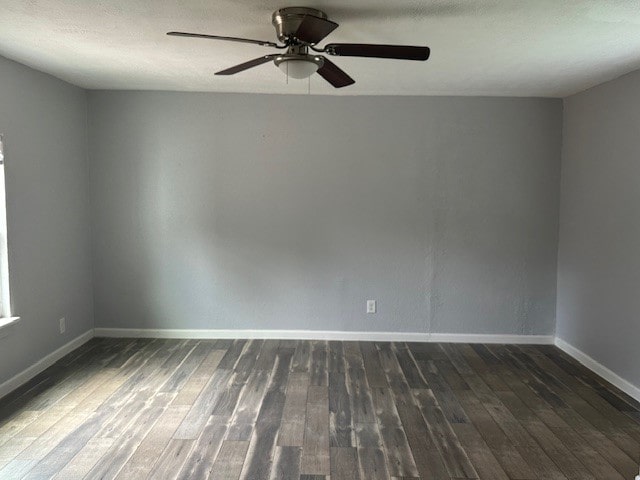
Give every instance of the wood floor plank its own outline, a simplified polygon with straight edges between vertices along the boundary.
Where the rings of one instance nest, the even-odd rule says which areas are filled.
[[[467,401],[472,400],[474,394],[504,432],[512,444],[538,477],[556,479],[566,478],[558,467],[507,407],[503,403],[489,385],[484,381],[492,365],[495,366],[495,362],[499,361],[495,356],[490,354],[486,348],[480,348],[473,346],[470,350],[466,350],[465,359],[470,359],[474,364],[473,369],[477,369],[478,376],[466,376],[465,378],[473,393],[467,396]],[[503,391],[502,382],[498,391]]]
[[[223,393],[231,378],[233,371],[226,369],[216,369],[213,373],[209,381],[195,401],[188,412],[183,421],[174,434],[173,439],[190,439],[195,440],[205,426],[215,404]]]
[[[558,366],[577,380],[581,381],[592,389],[592,391],[599,395],[613,407],[619,411],[628,412],[640,412],[640,402],[630,397],[593,372],[585,368],[576,361],[561,351],[557,350],[547,351],[546,356],[553,359]],[[529,349],[521,348],[519,349],[531,357],[536,352]],[[537,358],[544,358],[545,355],[537,355]]]
[[[245,441],[249,441],[251,433],[255,424],[268,385],[271,372],[263,370],[255,370],[251,372],[232,417],[226,436],[226,440]]]
[[[89,376],[104,366],[105,361],[103,356],[110,354],[107,352],[97,351],[95,357],[91,360],[81,357],[82,362],[78,369],[74,370],[69,367],[60,367],[56,365],[51,368],[56,368],[46,382],[39,383],[37,388],[33,389],[28,392],[20,399],[22,402],[22,408],[35,411],[43,411],[51,407],[59,402],[66,396],[82,385]],[[42,386],[46,387],[39,390]]]
[[[206,358],[210,351],[210,347],[208,344],[201,342],[196,342],[196,345],[191,349],[186,357],[173,373],[171,380],[166,382],[160,391],[165,392],[179,392],[185,384]]]
[[[1,437],[0,445],[2,445],[15,436],[19,432],[36,420],[42,413],[41,411],[31,410],[26,409],[18,412],[6,419],[6,420],[0,428],[0,439]]]
[[[342,479],[436,479],[457,480],[475,478],[523,480],[552,479],[624,479],[636,476],[640,459],[640,404],[552,346],[274,340],[93,339],[0,401],[0,478],[55,479],[94,478],[193,478],[331,480]]]
[[[328,383],[327,349],[327,342],[321,341],[311,341],[310,385],[319,386],[326,386]]]
[[[101,438],[95,437],[90,440],[78,453],[75,457],[60,470],[53,478],[61,480],[80,480],[86,477],[95,465],[110,449],[114,443],[114,439],[108,438]]]
[[[542,392],[538,382],[529,382],[525,385],[522,381],[530,378],[530,374],[520,360],[513,358],[509,358],[509,348],[501,346],[491,347],[499,358],[510,368],[502,374],[511,389],[536,415],[571,452],[596,478],[621,478],[620,473],[615,470],[608,461],[589,445],[581,435],[562,419],[563,415],[552,409],[551,404],[558,405],[550,395],[556,395],[551,391],[545,388]],[[535,359],[544,361],[545,356],[538,354]],[[569,407],[564,403],[564,407],[559,409],[558,412],[566,411]],[[539,397],[536,392],[540,393]]]
[[[191,406],[195,401],[211,378],[212,374],[217,368],[218,364],[225,354],[225,350],[214,349],[208,353],[206,357],[193,373],[180,390],[178,394],[171,404],[176,405],[186,405]]]
[[[30,437],[38,437],[45,433],[45,432],[73,409],[73,405],[61,405],[55,404],[38,416],[36,421],[31,422],[17,433],[13,438]]]
[[[448,360],[459,374],[463,377],[467,375],[473,375],[474,371],[463,356],[460,350],[460,346],[457,344],[436,344],[442,354],[439,358],[441,360]]]
[[[498,461],[492,450],[473,424],[467,423],[465,424],[453,424],[452,427],[456,433],[480,478],[485,479],[508,480],[513,477],[508,476],[503,467]],[[512,478],[520,478],[519,474]],[[538,478],[534,476],[533,479]]]
[[[9,417],[0,417],[0,446],[10,440],[14,435],[27,437],[36,436],[48,425],[55,423],[57,416],[54,409],[63,409],[69,406],[74,406],[115,371],[111,369],[102,370],[108,358],[112,358],[111,349],[95,348],[82,350],[84,354],[72,357],[82,362],[75,373],[69,364],[64,363],[65,357],[55,365],[46,370],[43,374],[55,369],[58,374],[47,374],[46,381],[37,383],[36,392],[32,389],[26,389],[24,394],[12,401],[13,393],[6,396],[0,404],[0,410]],[[58,363],[67,365],[64,369],[57,367]],[[16,409],[18,413],[14,415],[6,413]],[[49,382],[58,382],[46,388]],[[37,390],[44,385],[45,389]]]
[[[173,350],[177,349],[179,344],[170,345],[166,342],[151,342],[142,350],[147,354],[143,356],[135,355],[128,360],[120,370],[119,378],[122,382],[112,382],[118,387],[106,392],[106,397],[95,412],[84,409],[82,403],[59,421],[19,455],[14,461],[29,469],[21,473],[21,477],[27,475],[34,478],[40,478],[54,475],[75,456],[90,439],[104,428],[105,422],[108,426],[122,409],[129,409],[128,401],[136,394],[131,392],[133,386],[144,389],[150,387],[160,387],[159,383],[154,383],[154,375]],[[39,461],[30,465],[22,460],[31,459],[36,456]],[[13,469],[13,476],[19,475],[9,463],[5,468]],[[142,370],[147,366],[149,374]]]
[[[249,442],[241,442],[229,440],[225,440],[221,447],[208,479],[215,480],[236,480],[240,477],[249,446]],[[187,478],[205,478],[203,477],[193,476]]]
[[[0,472],[2,472],[2,469],[28,447],[33,444],[37,437],[20,437],[4,445],[0,450]]]
[[[299,480],[300,476],[300,466],[301,448],[293,446],[279,446],[276,449],[273,465],[269,480]]]
[[[241,340],[237,339],[232,341],[231,345],[227,348],[224,355],[220,361],[217,368],[224,370],[233,370],[243,351],[247,344],[247,340]]]
[[[420,476],[436,479],[440,478],[445,479],[449,478],[450,474],[447,470],[444,460],[434,441],[434,432],[425,421],[412,395],[411,390],[397,359],[396,348],[389,343],[377,343],[382,365],[390,387],[390,392],[414,459],[417,470]]]
[[[473,376],[473,370],[466,361],[461,352],[456,352],[455,346],[450,346],[444,349],[451,358],[457,357],[457,368],[460,368],[460,374],[469,379],[472,390],[464,390],[456,392],[457,397],[474,426],[473,431],[478,432],[482,439],[479,446],[474,447],[475,452],[465,447],[473,464],[482,478],[484,470],[492,471],[495,467],[494,460],[498,461],[503,476],[506,472],[515,477],[526,478],[532,474],[536,475],[532,470],[525,467],[527,463],[516,446],[522,445],[530,447],[534,453],[548,462],[553,463],[529,434],[519,423],[499,400],[491,389],[480,379]],[[486,443],[491,450],[487,453],[481,443]],[[476,366],[480,365],[481,360],[479,356],[474,360]],[[459,431],[462,427],[453,429]],[[479,397],[484,398],[482,402]]]
[[[470,388],[467,384],[463,377],[452,363],[450,360],[440,359],[433,362],[438,372],[444,379],[449,388],[444,390],[467,390]]]
[[[519,374],[527,380],[527,384],[548,405],[555,405],[557,415],[547,422],[554,432],[558,429],[566,435],[570,431],[572,436],[583,437],[577,444],[590,445],[597,438],[597,455],[591,455],[586,465],[596,476],[607,467],[603,465],[603,460],[616,468],[618,472],[626,476],[632,474],[638,461],[633,459],[640,456],[640,447],[623,432],[619,432],[613,424],[591,405],[576,394],[581,388],[575,377],[570,376],[551,362],[544,355],[536,356],[526,355],[519,349],[510,346],[504,348],[512,357],[512,368],[517,368]],[[549,418],[548,413],[543,417],[545,409],[538,409],[538,415],[544,420]],[[548,382],[548,386],[535,376],[543,378]],[[582,455],[590,455],[579,450]],[[622,437],[615,436],[618,432]],[[510,380],[512,384],[518,381]]]
[[[113,379],[117,376],[118,369],[109,367],[105,367],[92,374],[88,381],[81,385],[71,392],[59,400],[55,405],[59,407],[68,406],[76,408],[86,399],[100,398],[99,392],[103,392],[105,386],[118,384],[117,379],[114,383]]]
[[[460,396],[468,401],[475,397],[485,408],[510,440],[514,446],[524,446],[537,447],[537,443],[520,423],[512,414],[492,392],[487,392],[483,389],[488,388],[481,379],[472,377],[467,377],[468,382],[472,389],[473,393],[461,392]]]
[[[328,372],[340,373],[344,374],[345,370],[344,351],[343,342],[337,341],[328,341]]]
[[[354,445],[353,430],[351,414],[351,403],[347,389],[345,373],[337,371],[329,371],[329,426],[330,446],[335,447],[350,447]],[[342,370],[344,370],[344,364],[342,364]]]
[[[301,461],[300,473],[304,475],[330,475],[329,419],[328,394],[326,396],[312,397],[310,386],[309,399],[313,398],[315,402],[308,402],[307,409],[305,427],[305,431]],[[326,390],[328,387],[318,387]],[[319,397],[323,400],[318,401]]]
[[[525,428],[539,444],[545,452],[549,458],[551,458],[567,478],[573,478],[596,479],[591,473],[556,436],[550,429],[511,392],[500,392],[499,395],[502,401],[519,420]]]
[[[279,340],[265,340],[260,352],[259,356],[256,361],[255,368],[258,370],[262,370],[271,371],[273,367],[277,353],[279,348],[280,342]]]
[[[404,343],[394,343],[394,352],[398,363],[401,369],[405,379],[410,388],[419,389],[425,389],[430,388],[417,366],[413,357],[409,350]]]
[[[543,449],[559,468],[567,478],[575,478],[594,479],[596,478],[583,463],[579,459],[575,457],[573,452],[566,447],[563,442],[556,437],[555,433],[540,421],[532,421],[526,423],[526,428],[536,439]]]
[[[111,416],[97,435],[101,437],[117,438],[123,436],[125,432],[141,413],[150,401],[156,402],[159,398],[154,395],[163,395],[167,403],[173,399],[173,395],[168,393],[160,393],[165,384],[170,380],[180,364],[193,348],[193,345],[185,341],[174,345],[166,345],[155,358],[153,364],[160,363],[158,367],[150,370],[148,375],[136,385],[136,389],[124,405],[118,405],[118,414]]]
[[[354,426],[356,441],[356,445],[360,448],[382,448],[383,446],[380,430],[378,423],[359,423]]]
[[[491,448],[491,452],[509,478],[515,480],[535,480],[537,476],[518,451],[514,447],[503,444]]]
[[[211,415],[230,418],[234,414],[241,395],[252,372],[264,371],[264,368],[258,368],[258,362],[265,345],[262,340],[250,340],[243,351],[238,360],[228,384],[217,397],[215,402],[211,411]]]
[[[104,458],[95,465],[88,475],[94,477],[104,477],[113,478],[125,464],[147,433],[151,429],[166,407],[175,396],[170,393],[160,393],[161,388],[169,381],[184,358],[195,346],[189,342],[179,342],[175,344],[167,344],[159,350],[149,374],[138,381],[138,392],[133,396],[129,405],[123,405],[115,398],[110,409],[103,410],[108,414],[115,409],[116,413],[106,417],[106,425],[95,434],[99,438],[120,438],[124,440],[106,453]],[[37,465],[29,475],[38,478],[50,476],[57,472],[77,447],[78,442],[81,437],[76,431],[76,435],[66,438],[67,450],[56,450]],[[150,400],[142,404],[138,403],[141,396]],[[87,429],[84,434],[89,435],[93,429]]]
[[[279,348],[277,352],[269,385],[263,400],[248,448],[247,458],[242,470],[241,479],[254,480],[268,479],[271,469],[277,437],[278,430],[282,421],[282,415],[286,398],[285,391],[294,350]]]
[[[371,391],[367,380],[364,363],[358,342],[347,342],[345,345],[345,356],[347,380],[347,388],[353,423],[372,423],[376,422]]]
[[[370,388],[384,388],[388,387],[387,380],[381,365],[377,349],[374,343],[370,342],[360,342],[360,350],[361,350],[368,384]]]
[[[627,413],[618,411],[612,404],[608,403],[596,389],[591,389],[584,386],[579,377],[569,374],[546,356],[539,355],[535,356],[525,355],[521,349],[515,349],[509,349],[524,365],[530,376],[538,376],[547,381],[553,380],[552,387],[565,403],[565,407],[572,408],[603,433],[620,448],[633,458],[640,454],[640,425],[633,422],[629,423]],[[570,364],[569,371],[574,372],[578,369],[587,370],[583,367]],[[556,355],[551,356],[562,362],[567,362]],[[598,390],[604,386],[597,384]],[[541,381],[537,381],[538,386]],[[633,435],[634,431],[637,435]]]
[[[160,454],[158,460],[147,477],[152,479],[159,478],[164,480],[175,479],[185,463],[196,440],[171,439],[165,448]]]
[[[604,458],[621,474],[626,477],[637,475],[638,461],[630,457],[604,434],[588,423],[579,414],[572,410],[566,410],[562,412],[562,417],[570,427],[580,434],[580,436],[600,454]]]
[[[191,449],[177,478],[182,480],[186,480],[200,478],[208,478],[211,474],[214,466],[214,462],[218,456],[226,434],[228,426],[228,417],[210,416],[201,434]]]
[[[366,447],[362,448],[358,448],[357,453],[359,465],[360,478],[368,480],[384,480],[390,477],[389,476],[388,470],[385,456],[382,448],[377,448]]]
[[[396,409],[391,392],[389,388],[375,388],[373,391],[373,399],[385,453],[387,460],[388,469],[391,475],[400,477],[405,476],[416,477],[419,475],[416,466],[413,455]]]
[[[308,389],[307,402],[309,404],[324,404],[328,405],[329,397],[328,386],[319,386],[310,384]]]
[[[468,423],[470,420],[466,415],[450,383],[441,375],[440,369],[432,359],[427,362],[418,361],[418,367],[427,381],[431,390],[436,397],[441,408],[450,423]],[[452,384],[459,390],[465,390],[469,388],[464,380]],[[441,366],[446,362],[441,360],[437,364]],[[463,381],[466,388],[460,388]],[[454,366],[448,365],[452,368]]]
[[[94,362],[86,362],[87,358],[92,358],[99,359],[110,351],[109,345],[104,348],[94,348],[99,346],[99,342],[92,341],[88,342],[91,346],[84,345],[80,347],[81,352],[73,362],[83,362],[70,364],[65,362],[66,358],[73,356],[75,352],[71,353],[2,398],[0,404],[0,425],[4,424],[14,413],[23,410],[39,411],[54,403],[59,396],[56,392],[62,390],[63,394],[68,391],[64,384],[75,381],[78,377],[78,373],[91,368]]]
[[[151,470],[157,459],[158,452],[162,452],[168,444],[173,434],[184,418],[187,412],[189,407],[184,405],[175,405],[171,404],[162,414],[154,426],[140,443],[133,454],[125,464],[116,478],[123,480],[130,478],[145,478]]]
[[[479,478],[477,473],[454,431],[444,415],[433,392],[428,389],[415,389],[412,394],[417,401],[423,416],[430,429],[436,445],[443,459],[449,473],[450,477],[473,479]]]
[[[357,449],[352,447],[330,447],[331,466],[331,480],[360,480],[360,473],[357,455]]]
[[[554,480],[566,480],[567,478],[561,471],[559,467],[539,448],[523,446],[516,446],[516,448],[521,455],[529,465],[538,478],[542,478]]]
[[[90,415],[83,413],[70,413],[64,417],[42,435],[33,441],[0,470],[0,478],[23,478],[38,465],[42,463],[47,464],[47,460],[54,458],[49,456],[52,452],[57,450],[60,443],[68,436],[68,432],[80,427],[87,419]],[[60,466],[64,465],[73,458],[82,447],[84,443],[77,442],[77,446],[64,462],[60,462]],[[57,468],[56,472],[61,468]]]
[[[623,476],[601,455],[589,444],[572,429],[568,428],[551,428],[554,434],[591,473],[598,479],[611,479],[622,480]]]
[[[294,372],[290,374],[286,389],[286,396],[281,425],[278,435],[278,446],[296,446],[301,447],[303,444],[307,401],[310,378],[309,373]]]
[[[124,441],[112,446],[105,454],[99,462],[97,462],[88,474],[89,478],[115,478],[121,469],[122,469],[146,435],[150,431],[157,420],[161,415],[163,411],[163,407],[155,403],[149,407],[144,409],[141,415],[137,416],[127,433],[124,437]],[[164,398],[160,397],[156,399],[159,403],[167,402]],[[96,438],[114,438],[112,437],[101,437],[97,436]]]
[[[311,341],[298,341],[292,361],[292,372],[303,372],[308,373],[310,369],[311,357]]]

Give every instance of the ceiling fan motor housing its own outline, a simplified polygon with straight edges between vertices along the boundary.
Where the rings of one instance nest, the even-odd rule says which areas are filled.
[[[289,40],[295,38],[295,34],[298,30],[302,21],[305,16],[309,15],[324,19],[328,18],[325,12],[316,9],[304,7],[287,7],[275,11],[272,16],[272,23],[276,30],[276,33],[280,41],[285,43]]]

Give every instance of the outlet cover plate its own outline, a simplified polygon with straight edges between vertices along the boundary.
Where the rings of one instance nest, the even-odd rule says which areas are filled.
[[[366,307],[366,312],[369,314],[375,314],[377,309],[376,302],[375,300],[367,300]]]

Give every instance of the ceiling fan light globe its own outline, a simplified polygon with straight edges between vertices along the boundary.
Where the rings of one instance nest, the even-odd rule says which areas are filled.
[[[290,78],[299,79],[305,79],[309,77],[318,70],[318,66],[316,63],[305,60],[288,60],[280,63],[278,66],[282,72]]]
[[[314,74],[317,70],[323,66],[324,62],[323,58],[319,56],[300,54],[292,54],[288,53],[277,57],[274,61],[275,65],[286,75],[291,78],[298,79],[305,79]]]

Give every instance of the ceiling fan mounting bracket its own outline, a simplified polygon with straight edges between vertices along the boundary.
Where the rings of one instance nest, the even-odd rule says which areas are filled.
[[[317,9],[305,7],[286,7],[275,11],[272,16],[272,23],[275,28],[278,39],[283,42],[288,46],[302,43],[295,36],[305,16],[313,16],[325,20],[329,18],[326,13]]]

